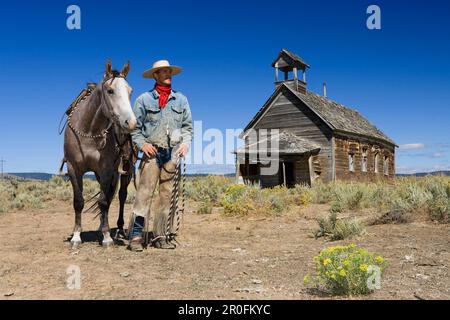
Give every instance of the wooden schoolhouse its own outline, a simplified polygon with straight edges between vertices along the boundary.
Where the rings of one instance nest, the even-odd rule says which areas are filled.
[[[372,181],[380,179],[393,179],[395,175],[395,153],[396,143],[357,111],[329,99],[326,95],[326,86],[322,95],[307,90],[306,71],[311,67],[294,53],[282,48],[272,65],[275,70],[275,90],[247,125],[240,137],[246,142],[243,147],[236,149],[236,175],[239,180],[249,184],[258,184],[262,187],[269,187],[283,184],[289,187],[301,183],[311,185],[318,181],[327,182],[339,180]],[[274,136],[264,137],[258,133],[263,131],[268,132],[273,131],[278,128],[276,135],[277,142],[278,170],[272,174],[262,174],[264,166],[267,166],[267,159],[263,159],[265,154],[271,153],[267,146],[272,143],[267,141],[275,138]],[[257,140],[253,139],[255,131]],[[256,150],[257,155],[251,154]]]

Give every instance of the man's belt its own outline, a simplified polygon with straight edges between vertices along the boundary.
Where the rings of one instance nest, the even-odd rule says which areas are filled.
[[[173,148],[171,147],[162,147],[155,144],[152,145],[157,149],[157,151],[169,150]]]

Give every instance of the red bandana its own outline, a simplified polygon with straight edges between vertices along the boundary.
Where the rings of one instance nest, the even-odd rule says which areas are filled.
[[[156,83],[155,86],[155,88],[159,95],[159,106],[160,108],[164,108],[165,107],[168,100],[169,96],[171,92],[171,86],[166,86]]]

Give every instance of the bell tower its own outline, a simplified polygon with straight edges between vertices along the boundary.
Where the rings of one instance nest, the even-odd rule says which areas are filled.
[[[288,86],[292,89],[304,94],[306,93],[306,69],[311,67],[303,61],[300,57],[293,53],[283,48],[279,53],[277,57],[273,62],[271,66],[275,68],[275,84],[276,88],[283,83]],[[281,80],[279,75],[280,71],[284,74]],[[301,79],[298,79],[300,75]]]

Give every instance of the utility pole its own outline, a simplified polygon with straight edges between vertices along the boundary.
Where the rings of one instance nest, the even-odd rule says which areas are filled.
[[[3,160],[3,156],[0,160],[1,168],[1,178],[3,181],[4,177],[4,167],[3,167],[5,160]]]

